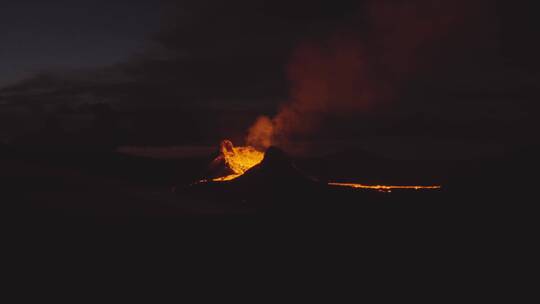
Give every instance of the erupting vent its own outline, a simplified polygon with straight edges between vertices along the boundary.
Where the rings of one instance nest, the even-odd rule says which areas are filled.
[[[220,156],[213,162],[223,162],[225,165],[233,173],[228,175],[212,179],[212,181],[227,181],[232,180],[244,174],[248,170],[261,162],[264,157],[264,153],[255,149],[255,148],[249,146],[245,147],[234,147],[231,141],[227,140],[223,140],[220,149]]]

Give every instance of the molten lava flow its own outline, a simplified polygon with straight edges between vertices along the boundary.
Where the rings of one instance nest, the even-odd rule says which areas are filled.
[[[219,159],[224,162],[225,166],[234,173],[229,175],[212,179],[212,181],[216,181],[216,182],[232,180],[242,175],[248,170],[261,162],[264,157],[264,153],[255,149],[255,148],[249,146],[243,147],[234,147],[231,141],[225,139],[221,144]]]
[[[392,190],[438,190],[442,187],[437,185],[435,186],[422,186],[414,185],[410,186],[380,185],[367,185],[351,183],[337,183],[331,182],[327,185],[334,186],[347,187],[359,189],[369,189],[376,190],[380,192],[392,192]]]
[[[227,175],[210,179],[214,182],[223,182],[235,179],[242,175],[251,168],[262,162],[265,154],[251,146],[235,147],[230,140],[223,140],[220,149],[220,155],[213,162],[222,163],[232,174]],[[386,185],[369,185],[350,183],[345,183],[329,182],[328,185],[333,186],[346,187],[358,189],[364,189],[375,190],[381,192],[392,192],[392,190],[437,190],[441,189],[441,186],[431,186],[409,185],[404,186]],[[199,182],[207,182],[205,179]]]

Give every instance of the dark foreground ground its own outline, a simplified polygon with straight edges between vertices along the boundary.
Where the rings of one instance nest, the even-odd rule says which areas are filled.
[[[501,298],[503,289],[495,289],[496,284],[515,282],[531,269],[530,259],[534,246],[535,206],[537,202],[534,161],[537,149],[523,150],[504,159],[455,163],[403,163],[362,158],[337,166],[331,159],[299,159],[296,164],[308,174],[337,178],[333,174],[342,173],[343,181],[353,181],[353,174],[366,183],[411,181],[415,183],[442,183],[442,191],[400,191],[383,193],[307,185],[298,186],[293,177],[276,182],[260,183],[261,174],[234,185],[216,184],[188,186],[201,176],[211,157],[166,161],[138,158],[103,151],[18,148],[2,146],[0,161],[1,204],[4,230],[2,245],[5,260],[15,269],[9,280],[24,282],[31,278],[37,286],[55,285],[62,293],[76,286],[79,276],[89,280],[95,277],[111,286],[139,281],[143,272],[145,280],[173,278],[189,273],[189,282],[225,284],[238,274],[245,279],[240,290],[257,290],[265,286],[275,291],[275,282],[291,284],[297,292],[303,283],[309,286],[302,297],[315,294],[314,285],[330,281],[356,289],[380,283],[386,286],[399,286],[406,290],[384,288],[378,295],[406,297],[404,292],[415,292],[427,296],[429,291],[437,293],[436,299],[461,299],[464,291],[474,291],[483,299],[489,295]],[[226,273],[218,278],[208,274],[224,267]],[[275,280],[269,285],[253,279],[261,276]],[[60,286],[50,278],[60,274],[64,279]],[[509,292],[510,299],[515,300],[523,293]],[[520,288],[526,287],[526,282],[519,281]]]
[[[297,181],[280,176],[280,172],[242,186],[230,187],[224,184],[188,186],[204,176],[206,167],[212,156],[174,160],[161,160],[128,156],[109,151],[70,148],[12,147],[0,146],[0,179],[3,214],[10,218],[18,218],[31,225],[53,225],[58,221],[87,222],[108,225],[122,225],[129,222],[166,224],[173,226],[192,221],[255,221],[284,218],[312,221],[319,223],[374,223],[389,227],[415,224],[436,225],[451,229],[460,229],[460,223],[470,224],[488,222],[501,224],[515,222],[517,217],[528,214],[527,210],[535,205],[536,173],[536,147],[531,147],[515,151],[500,159],[444,162],[426,161],[405,162],[382,159],[369,155],[358,156],[362,151],[349,151],[323,158],[295,159],[296,167],[307,176],[316,176],[322,181],[362,182],[368,184],[439,184],[443,186],[442,191],[397,191],[385,193],[318,186],[309,189],[296,185]]]

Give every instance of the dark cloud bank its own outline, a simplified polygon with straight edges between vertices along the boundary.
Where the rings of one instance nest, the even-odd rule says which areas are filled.
[[[61,129],[73,138],[80,138],[73,124],[64,122],[68,119],[76,120],[80,130],[92,129],[97,142],[105,137],[95,133],[118,137],[110,142],[144,144],[170,144],[213,141],[225,136],[242,141],[249,127],[260,114],[272,116],[279,134],[288,138],[339,140],[349,138],[368,141],[373,136],[412,136],[462,141],[476,141],[505,144],[529,142],[535,124],[531,116],[538,107],[538,48],[533,41],[535,22],[526,16],[532,11],[532,4],[511,4],[500,1],[349,1],[334,3],[322,1],[163,1],[162,29],[150,37],[147,48],[136,57],[113,66],[97,67],[93,70],[45,72],[0,91],[0,104],[4,109],[4,138],[18,137],[37,126]],[[12,132],[6,130],[13,125],[25,125]]]

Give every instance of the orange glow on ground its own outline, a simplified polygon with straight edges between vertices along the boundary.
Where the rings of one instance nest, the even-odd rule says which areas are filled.
[[[243,174],[232,174],[222,177],[214,178],[210,181],[219,182],[221,182],[233,180],[237,178]]]

